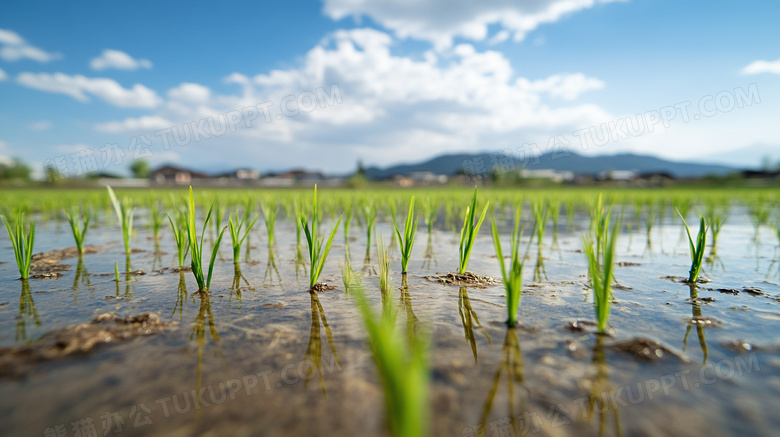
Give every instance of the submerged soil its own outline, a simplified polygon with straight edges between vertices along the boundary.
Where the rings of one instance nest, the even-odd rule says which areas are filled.
[[[457,266],[458,234],[436,228],[427,248],[414,251],[403,293],[398,248],[391,248],[393,296],[380,295],[375,263],[362,264],[366,243],[359,231],[347,244],[337,236],[320,282],[341,285],[341,264],[350,260],[375,306],[391,305],[397,309],[399,328],[429,337],[431,435],[652,435],[775,435],[780,423],[780,284],[775,245],[748,245],[754,230],[742,211],[734,209],[718,240],[721,258],[703,268],[710,284],[694,285],[661,277],[688,274],[687,241],[681,240],[680,227],[671,215],[653,230],[651,246],[644,231],[619,237],[616,278],[624,287],[614,289],[609,335],[598,335],[579,231],[587,227],[587,217],[578,217],[579,229],[544,242],[543,253],[528,256],[517,328],[507,329],[504,286],[484,278],[501,277],[488,232],[478,238],[468,267],[487,276],[439,274]],[[0,388],[0,425],[6,435],[77,435],[100,435],[385,435],[383,393],[360,318],[350,295],[340,287],[325,293],[309,293],[307,266],[295,261],[295,229],[280,219],[273,254],[257,227],[242,253],[241,269],[234,269],[230,248],[223,242],[209,294],[199,293],[191,272],[178,268],[169,232],[156,244],[142,227],[132,241],[138,250],[127,257],[113,227],[91,228],[88,240],[101,250],[79,256],[66,248],[73,244],[68,228],[52,222],[39,224],[37,240],[59,279],[18,281],[14,263],[0,264]],[[5,246],[0,247],[1,260],[14,259]],[[120,282],[114,282],[114,262],[120,263]],[[379,222],[378,231],[390,235],[390,225]]]

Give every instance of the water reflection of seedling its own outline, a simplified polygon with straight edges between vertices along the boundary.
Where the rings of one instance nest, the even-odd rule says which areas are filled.
[[[212,312],[208,293],[200,293],[200,305],[198,314],[196,318],[190,338],[190,341],[195,340],[197,344],[196,384],[196,393],[200,392],[202,384],[203,356],[205,351],[206,337],[206,332],[208,331],[212,340],[218,344],[220,337],[217,330]],[[200,411],[199,396],[194,396],[196,404],[196,410]]]
[[[481,225],[485,218],[489,207],[489,202],[486,203],[478,219],[476,218],[477,202],[477,188],[475,187],[472,199],[471,205],[466,208],[463,226],[460,233],[459,256],[459,264],[458,273],[462,275],[466,273],[469,259]]]
[[[19,312],[16,323],[16,332],[15,341],[18,342],[27,340],[26,328],[28,322],[31,318],[37,327],[41,327],[41,323],[37,313],[30,289],[29,283],[26,279],[21,281],[22,285],[20,296]]]
[[[181,323],[184,303],[188,296],[187,292],[185,276],[184,271],[180,270],[179,273],[179,280],[177,288],[177,298],[175,306],[170,316],[173,317],[177,310],[178,309],[180,321]]]
[[[204,277],[203,250],[203,243],[205,231],[211,218],[214,207],[214,203],[209,209],[202,227],[200,241],[198,241],[197,228],[196,230],[195,203],[192,187],[190,185],[186,216],[187,222],[187,234],[191,255],[191,263],[192,271],[201,292],[208,290],[211,282],[214,264],[221,240],[225,230],[224,228],[220,230],[213,246],[207,273]]]
[[[695,243],[691,235],[690,229],[682,215],[678,210],[678,213],[682,219],[688,238],[690,254],[692,262],[689,272],[688,283],[695,284],[700,274],[706,246],[707,225],[704,217],[700,217],[700,226]]]
[[[134,209],[130,206],[130,201],[128,197],[123,197],[120,203],[111,187],[107,186],[108,193],[116,215],[121,226],[125,251],[128,255],[131,251],[130,246],[130,239],[133,227],[133,213]]]
[[[701,302],[698,297],[698,291],[696,286],[693,282],[689,284],[690,292],[690,300],[692,307],[692,318],[691,322],[687,324],[687,328],[685,336],[683,340],[683,351],[685,351],[687,344],[687,340],[691,330],[692,324],[695,324],[699,341],[703,356],[703,363],[707,364],[708,352],[704,331],[704,327],[702,315]]]
[[[413,248],[415,235],[417,227],[417,219],[414,212],[414,208],[415,196],[411,197],[403,234],[401,232],[395,219],[395,215],[393,212],[393,224],[396,235],[398,239],[401,256],[402,275],[407,272],[409,261],[411,257],[411,253]]]
[[[473,330],[481,328],[481,324],[476,313],[472,308],[466,287],[459,287],[459,298],[458,302],[459,306],[459,313],[463,327],[466,341],[468,342],[471,348],[475,363],[478,363],[478,354],[475,334]],[[490,336],[483,330],[481,332],[490,344],[491,341]]]
[[[71,228],[72,233],[74,238],[78,253],[81,254],[84,252],[83,247],[83,243],[88,230],[90,219],[90,214],[89,209],[85,210],[83,219],[82,219],[77,207],[71,211],[65,210],[66,216]]]
[[[615,390],[609,378],[608,367],[605,351],[604,343],[604,337],[599,335],[594,346],[592,363],[596,369],[596,373],[590,384],[590,388],[588,398],[586,404],[587,422],[590,423],[596,414],[599,416],[599,427],[598,436],[605,436],[608,423],[609,413],[612,413],[614,430],[614,435],[618,437],[622,435],[618,406],[612,401],[613,399],[610,395]]]
[[[516,318],[522,292],[522,276],[525,258],[530,248],[532,237],[524,254],[520,254],[520,241],[523,233],[520,228],[521,206],[518,206],[515,216],[513,228],[510,239],[510,259],[509,268],[506,267],[498,229],[494,221],[491,222],[493,239],[496,255],[501,269],[502,279],[506,293],[508,316],[507,324],[510,328],[516,326]]]
[[[257,214],[252,221],[248,223],[245,215],[239,219],[238,211],[235,211],[235,215],[229,216],[228,225],[233,251],[233,260],[234,264],[239,264],[241,248],[248,236],[252,228],[255,224],[258,218]]]
[[[322,271],[335,235],[338,230],[341,218],[339,218],[330,235],[324,248],[322,247],[323,237],[319,236],[319,212],[317,200],[317,187],[315,184],[314,191],[312,209],[310,218],[308,223],[306,216],[302,214],[298,218],[307,240],[310,266],[309,284],[310,290],[314,290],[317,284],[317,281]]]
[[[322,349],[321,326],[325,328],[327,342],[340,369],[342,365],[335,347],[331,330],[325,316],[324,310],[315,292],[310,294],[311,304],[311,324],[310,335],[305,356],[304,363],[311,363],[305,366],[307,369],[304,384],[304,388],[306,388],[316,369],[318,374],[320,386],[324,397],[327,397],[324,380],[324,371],[322,363]]]
[[[181,268],[184,266],[184,261],[189,251],[189,241],[187,237],[187,220],[185,211],[181,209],[177,209],[175,213],[175,218],[169,214],[168,217],[177,250],[178,267]]]
[[[522,355],[515,328],[507,328],[506,335],[502,350],[502,357],[499,366],[494,375],[492,381],[491,388],[482,409],[479,432],[476,434],[480,437],[484,437],[488,419],[493,408],[494,401],[500,385],[502,374],[506,374],[508,412],[511,428],[514,432],[509,435],[524,435],[515,419],[515,385],[521,385],[524,381],[523,372]]]
[[[263,282],[265,286],[269,286],[273,285],[274,281],[274,273],[277,279],[277,283],[281,285],[282,280],[275,262],[275,253],[273,247],[269,247],[269,252],[265,270]]]
[[[365,296],[365,291],[358,286],[353,293],[367,331],[372,354],[381,380],[385,398],[385,415],[390,434],[396,437],[415,437],[428,435],[429,406],[428,391],[430,374],[426,349],[428,344],[427,337],[420,335],[403,335],[396,327],[397,312],[392,305],[383,305],[381,314],[377,316],[370,306]]]
[[[4,215],[0,217],[6,228],[13,247],[16,263],[22,280],[29,278],[35,235],[35,222],[30,223],[29,228],[26,225],[24,214],[20,209],[17,213],[16,220],[13,227]]]
[[[588,269],[591,285],[594,295],[594,303],[599,333],[606,333],[608,320],[612,298],[612,285],[614,266],[615,245],[620,226],[619,220],[615,220],[610,231],[611,207],[607,210],[603,208],[600,196],[598,202],[592,213],[591,232],[583,237],[583,244],[588,264]]]
[[[82,283],[87,286],[90,292],[95,291],[90,281],[90,277],[86,269],[84,264],[83,257],[79,255],[77,263],[76,272],[74,276],[73,288],[74,296],[74,303],[76,303],[79,289],[79,284]]]

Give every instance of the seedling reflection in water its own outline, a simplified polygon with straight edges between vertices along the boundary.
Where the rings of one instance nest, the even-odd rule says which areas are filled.
[[[311,324],[310,335],[304,360],[304,364],[309,363],[311,364],[303,366],[307,368],[304,383],[305,388],[311,379],[315,370],[318,372],[320,387],[324,397],[327,397],[324,379],[324,370],[322,362],[322,353],[321,324],[325,329],[327,341],[337,365],[340,370],[342,365],[335,347],[331,330],[326,318],[323,308],[316,293],[310,293],[311,305]]]
[[[485,429],[490,429],[488,425],[488,421],[500,383],[502,374],[506,374],[507,394],[507,410],[509,413],[512,433],[508,435],[523,435],[522,431],[519,427],[512,412],[518,411],[515,406],[515,384],[520,385],[524,383],[523,370],[522,355],[515,328],[507,328],[506,335],[502,350],[502,356],[500,364],[493,377],[490,391],[483,407],[480,421],[481,425],[476,435],[480,437],[485,437]]]

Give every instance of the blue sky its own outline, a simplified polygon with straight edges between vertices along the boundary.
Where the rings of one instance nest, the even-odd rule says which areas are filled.
[[[134,158],[146,158],[155,165],[168,162],[209,170],[246,166],[264,170],[304,167],[338,173],[353,169],[357,160],[379,166],[418,161],[447,152],[545,150],[552,137],[572,151],[589,154],[640,152],[678,160],[691,159],[756,165],[766,153],[780,160],[780,131],[776,122],[780,107],[780,2],[537,0],[528,2],[451,0],[392,1],[328,0],[281,2],[228,1],[215,4],[187,2],[4,2],[0,7],[0,160],[18,156],[39,170],[49,163],[77,176],[86,169],[122,173]],[[583,145],[583,131],[595,136],[640,113],[646,128],[628,135],[611,132],[612,140]],[[675,106],[675,115],[647,129],[655,115]],[[192,129],[207,134],[195,142]],[[232,113],[232,128],[223,129]]]

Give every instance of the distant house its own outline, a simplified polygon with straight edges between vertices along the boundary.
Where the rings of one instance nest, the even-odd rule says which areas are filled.
[[[633,170],[609,170],[601,172],[596,176],[598,180],[624,181],[630,181],[634,179],[638,176],[637,172]]]
[[[186,185],[192,183],[193,180],[198,179],[206,179],[210,178],[207,174],[180,167],[169,165],[165,165],[151,172],[150,179],[156,183],[161,184],[171,184]]]
[[[214,177],[219,178],[232,179],[244,181],[258,180],[260,177],[260,172],[256,170],[248,168],[240,168],[234,170],[217,175]]]
[[[559,183],[566,182],[570,182],[574,180],[575,176],[574,172],[568,171],[560,171],[552,169],[523,169],[520,170],[520,177],[526,179],[543,179]]]
[[[412,179],[415,183],[430,184],[446,184],[449,178],[445,175],[436,174],[430,171],[414,171],[409,174],[409,178]]]

